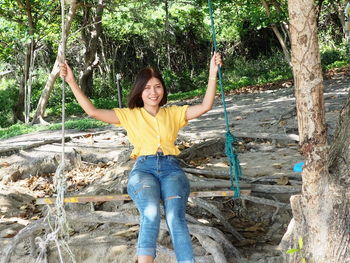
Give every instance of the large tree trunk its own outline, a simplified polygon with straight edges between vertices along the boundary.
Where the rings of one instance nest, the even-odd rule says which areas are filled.
[[[45,123],[44,119],[43,121],[43,116],[52,90],[54,85],[54,83],[59,74],[59,62],[61,59],[62,53],[61,51],[63,47],[62,44],[64,43],[60,43],[58,50],[58,54],[57,56],[51,72],[49,75],[48,79],[43,90],[37,106],[36,111],[31,122],[32,124],[38,121],[41,123]],[[72,22],[77,10],[78,6],[76,0],[71,0],[70,3],[70,8],[67,16],[67,20],[65,24],[65,28],[66,36],[70,35],[69,34]]]
[[[291,204],[293,212],[293,218],[281,243],[281,248],[284,252],[290,248],[298,248],[297,239],[302,238],[304,245],[301,252],[307,263],[345,263],[350,262],[350,241],[349,224],[350,194],[348,190],[349,182],[349,174],[338,174],[344,171],[334,167],[339,166],[339,162],[345,149],[349,152],[349,144],[345,145],[341,137],[342,132],[339,132],[335,144],[342,143],[345,148],[332,151],[339,158],[332,158],[334,165],[330,166],[332,170],[328,172],[329,158],[329,148],[327,144],[323,91],[323,82],[317,34],[316,19],[316,8],[313,0],[289,0],[289,11],[292,49],[292,61],[295,85],[295,90],[301,151],[305,159],[306,165],[302,173],[303,181],[302,194],[291,197]],[[301,258],[300,253],[289,255],[285,253],[285,262],[300,262]],[[349,163],[343,163],[347,170]],[[346,128],[345,124],[340,129]]]
[[[93,72],[94,68],[98,65],[99,61],[97,54],[97,51],[99,43],[99,37],[101,36],[102,28],[102,18],[104,6],[103,0],[99,0],[96,9],[96,13],[92,19],[93,23],[91,25],[87,26],[91,22],[90,15],[91,17],[90,11],[91,13],[90,7],[84,7],[84,17],[82,34],[82,38],[84,42],[85,46],[84,63],[84,68],[81,73],[80,78],[80,86],[84,93],[88,96],[92,96],[93,80]]]

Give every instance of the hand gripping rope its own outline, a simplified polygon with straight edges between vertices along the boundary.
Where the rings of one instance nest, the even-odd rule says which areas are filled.
[[[237,156],[233,147],[233,143],[235,142],[235,137],[231,133],[229,128],[229,124],[224,91],[222,81],[222,75],[220,65],[218,65],[218,72],[220,89],[221,93],[221,97],[224,111],[224,117],[226,125],[226,132],[225,153],[228,159],[230,168],[230,174],[231,188],[234,192],[233,198],[237,198],[240,197],[240,187],[239,182],[241,175],[241,170],[239,161]],[[209,12],[211,23],[212,35],[214,50],[217,51],[215,28],[213,16],[212,4],[211,0],[208,0]]]

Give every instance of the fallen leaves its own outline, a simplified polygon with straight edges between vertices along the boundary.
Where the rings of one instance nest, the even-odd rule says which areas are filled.
[[[94,164],[84,163],[79,167],[73,169],[65,174],[67,181],[67,191],[71,192],[78,191],[91,184],[97,179],[103,177],[107,168],[114,164],[112,161],[108,163],[104,163]],[[25,186],[36,193],[37,197],[53,196],[54,188],[53,182],[54,174],[52,173],[49,174],[32,176],[27,179],[26,180]]]

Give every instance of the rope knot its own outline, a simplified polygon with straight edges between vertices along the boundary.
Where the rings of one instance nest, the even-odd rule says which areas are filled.
[[[226,134],[225,151],[225,153],[231,160],[235,155],[233,147],[233,143],[235,142],[235,139],[233,135],[228,131]]]

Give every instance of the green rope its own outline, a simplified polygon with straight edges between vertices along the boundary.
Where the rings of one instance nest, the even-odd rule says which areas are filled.
[[[237,198],[240,197],[240,187],[239,182],[241,175],[241,170],[239,161],[237,156],[233,147],[233,143],[235,142],[235,138],[230,131],[228,117],[225,99],[225,96],[222,81],[222,75],[220,65],[218,66],[219,86],[220,84],[221,97],[224,111],[224,115],[226,126],[226,136],[225,149],[225,153],[228,159],[230,168],[230,174],[231,188],[234,192],[233,198]],[[209,11],[211,23],[212,35],[213,43],[215,52],[217,51],[217,47],[215,29],[213,15],[212,4],[211,0],[208,0]]]

